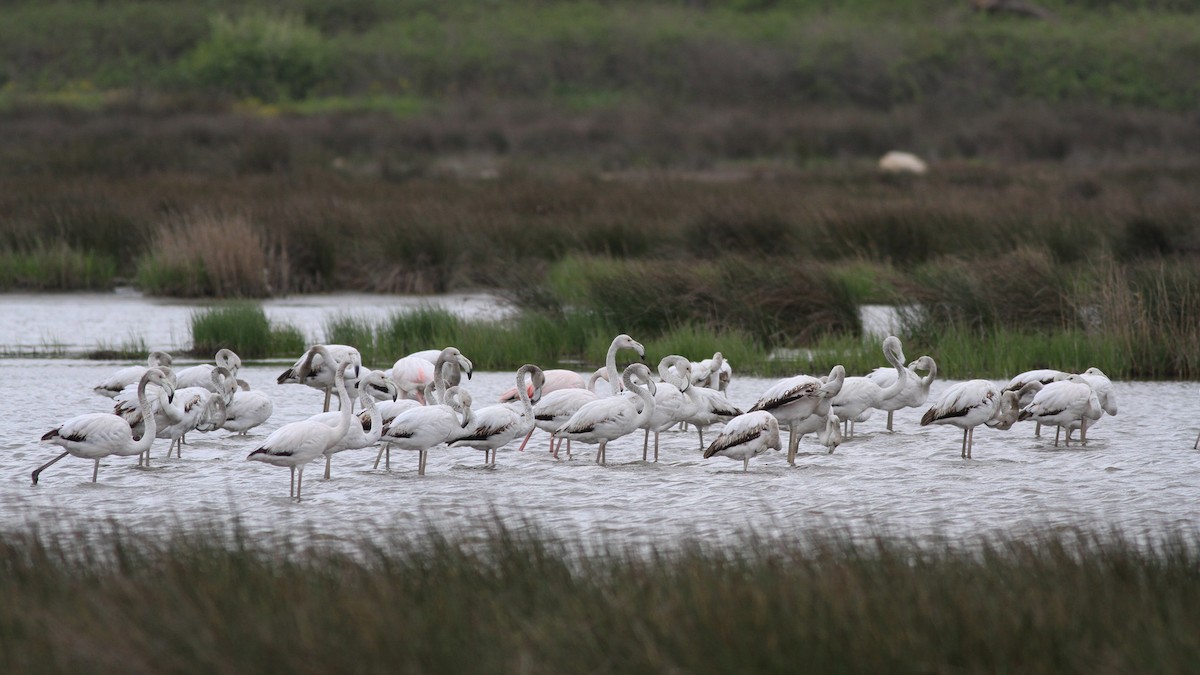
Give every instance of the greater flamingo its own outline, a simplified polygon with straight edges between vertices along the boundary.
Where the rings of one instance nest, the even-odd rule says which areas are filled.
[[[879,409],[887,411],[887,431],[893,431],[893,418],[895,410],[921,407],[927,403],[930,387],[937,374],[937,364],[932,357],[925,355],[907,365],[908,376],[904,388],[897,396],[887,398],[880,402]],[[897,378],[895,368],[881,367],[866,376],[882,388],[890,387]],[[922,377],[918,372],[925,369],[926,375]]]
[[[401,449],[419,452],[418,475],[424,476],[429,449],[444,443],[460,434],[472,422],[471,399],[470,393],[457,387],[451,387],[442,394],[443,404],[433,404],[415,407],[400,413],[384,428],[381,438],[383,445],[379,454],[386,454],[385,470],[390,471],[390,449],[393,445]],[[378,468],[379,456],[374,467]]]
[[[241,358],[231,350],[223,348],[217,351],[214,357],[214,363],[201,364],[181,370],[176,373],[176,387],[180,389],[190,387],[202,387],[215,392],[220,390],[213,388],[212,371],[218,367],[224,367],[235,379],[241,366]]]
[[[769,449],[782,450],[782,445],[778,420],[767,411],[757,411],[739,415],[728,422],[722,432],[704,452],[703,457],[707,459],[717,455],[743,461],[743,472],[748,471],[749,460]]]
[[[328,345],[319,345],[324,351],[315,351],[315,347],[305,352],[295,364],[281,373],[277,380],[278,384],[299,383],[323,391],[325,395],[323,407],[323,412],[328,412],[332,395],[335,385],[335,369],[339,363],[346,362],[355,367],[362,367],[362,356],[356,348],[345,345],[330,344]]]
[[[146,416],[145,428],[140,438],[135,440],[132,428],[120,417],[106,413],[91,413],[74,417],[43,435],[40,440],[61,446],[66,451],[32,472],[32,482],[36,485],[42,472],[68,455],[94,460],[93,483],[97,481],[100,459],[110,455],[125,456],[140,455],[149,450],[155,438],[156,425],[153,414]],[[141,376],[137,385],[137,396],[143,408],[147,407],[146,388],[151,383],[161,386],[169,400],[173,391],[168,377],[160,368],[149,368]]]
[[[150,352],[147,358],[147,366],[137,365],[119,369],[92,389],[97,393],[112,398],[117,396],[126,387],[137,384],[149,368],[160,368],[169,378],[174,375],[170,367],[173,360],[169,353],[155,350]]]
[[[471,424],[466,427],[448,444],[452,447],[471,447],[485,452],[485,465],[495,467],[497,450],[511,441],[528,433],[534,425],[531,398],[526,385],[526,376],[532,381],[533,398],[540,398],[544,379],[540,368],[532,364],[526,364],[517,369],[516,384],[520,405],[519,409],[507,404],[497,404],[485,407],[473,412]]]
[[[359,378],[357,387],[359,401],[362,406],[362,411],[355,423],[350,424],[346,433],[333,445],[323,451],[326,459],[325,465],[324,480],[331,479],[331,459],[334,454],[347,450],[365,448],[375,445],[380,439],[383,425],[381,413],[376,404],[377,397],[381,393],[394,401],[399,393],[395,385],[382,371],[374,370]],[[325,412],[309,417],[310,421],[317,421],[332,427],[339,425],[341,420],[341,412]]]
[[[606,445],[610,441],[633,432],[644,425],[653,414],[655,402],[653,394],[656,389],[648,367],[641,363],[634,363],[626,368],[621,377],[623,385],[634,394],[629,397],[616,395],[604,398],[585,404],[564,424],[555,432],[555,436],[588,443],[599,443],[595,462],[606,465]],[[640,413],[635,398],[640,399],[642,404]],[[644,385],[634,381],[634,377],[638,378]]]
[[[781,380],[766,391],[749,411],[769,411],[782,424],[789,427],[789,440],[788,463],[794,465],[800,437],[808,433],[818,432],[826,426],[827,416],[831,410],[830,399],[840,391],[845,378],[845,368],[840,365],[835,365],[825,380],[807,375],[801,375]]]
[[[906,386],[909,371],[904,367],[901,341],[895,336],[888,336],[883,342],[882,350],[886,360],[892,364],[896,376],[894,381],[887,387],[882,387],[868,377],[849,377],[845,378],[840,390],[830,401],[833,410],[849,431],[848,436],[853,437],[854,422],[865,420],[875,408],[879,408],[887,401],[900,395]]]
[[[647,460],[649,435],[652,431],[655,437],[654,454],[654,462],[659,460],[660,433],[682,422],[698,412],[700,406],[697,398],[692,393],[691,362],[681,356],[669,355],[661,359],[658,369],[662,382],[656,385],[654,412],[644,426],[643,462]]]
[[[948,424],[963,429],[963,439],[961,457],[966,460],[972,458],[973,436],[974,427],[994,421],[1000,411],[1001,394],[998,388],[991,381],[977,379],[956,384],[947,389],[936,403],[926,411],[921,420],[921,426],[932,424]]]
[[[439,351],[427,350],[415,353],[397,360],[388,373],[399,390],[401,398],[416,400],[425,405],[424,392],[425,386],[439,376],[445,378],[449,386],[457,386],[463,371],[470,380],[473,370],[473,364],[457,348],[447,347]],[[449,375],[440,372],[448,362],[457,364],[457,368],[450,371]]]
[[[259,461],[278,466],[290,467],[292,479],[289,498],[294,497],[298,503],[301,498],[302,477],[305,465],[319,457],[342,438],[349,428],[352,414],[345,383],[346,370],[352,365],[353,359],[349,354],[347,359],[339,363],[325,346],[318,345],[309,350],[321,355],[325,370],[331,369],[329,364],[337,363],[334,373],[334,386],[339,395],[340,417],[337,427],[331,427],[318,421],[304,420],[286,424],[275,431],[247,456],[247,460]],[[312,361],[306,358],[302,360],[295,373],[297,381],[304,382],[309,379],[308,369]],[[297,481],[297,467],[299,471],[299,481]]]
[[[1017,392],[1019,397],[1019,405],[1023,407],[1031,402],[1034,394],[1041,387],[1026,387],[1031,383],[1036,382],[1043,386],[1069,374],[1064,371],[1049,369],[1037,369],[1024,372],[1014,377],[1002,388],[1000,392]],[[1041,424],[1037,423],[1035,429],[1035,437],[1040,437]]]
[[[1080,426],[1080,442],[1086,446],[1088,421],[1099,419],[1103,412],[1097,393],[1087,379],[1077,374],[1072,374],[1062,379],[1056,380],[1046,385],[1036,392],[1031,402],[1022,409],[1019,416],[1020,420],[1032,419],[1044,425],[1052,424],[1068,430],[1065,442],[1069,447],[1071,424]],[[1056,433],[1055,448],[1058,444],[1058,437]]]

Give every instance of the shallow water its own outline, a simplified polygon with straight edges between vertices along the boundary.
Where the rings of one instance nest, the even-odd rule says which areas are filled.
[[[0,353],[29,355],[58,351],[76,355],[101,347],[117,347],[144,342],[148,349],[183,350],[191,347],[190,321],[192,314],[207,303],[175,299],[149,298],[136,291],[127,290],[110,293],[0,294]],[[424,306],[443,308],[465,318],[500,318],[511,312],[511,307],[496,297],[484,294],[452,294],[433,296],[411,296],[348,294],[306,295],[264,300],[261,304],[268,319],[274,323],[295,325],[312,343],[327,342],[323,329],[330,318],[347,314],[377,322],[385,320],[394,314]]]
[[[181,459],[164,459],[167,441],[156,441],[152,469],[137,469],[135,457],[103,460],[97,485],[90,482],[92,462],[69,457],[44,472],[39,485],[31,486],[30,471],[59,452],[57,447],[39,443],[40,435],[75,414],[109,410],[112,402],[91,392],[91,386],[121,364],[91,361],[0,359],[0,394],[5,402],[0,422],[0,528],[22,527],[30,521],[77,526],[114,521],[140,530],[181,523],[208,525],[237,521],[253,533],[294,532],[304,537],[353,541],[389,533],[424,531],[430,524],[467,537],[498,519],[518,529],[530,526],[575,540],[667,545],[689,536],[706,541],[734,539],[750,529],[764,536],[829,528],[903,536],[942,535],[957,538],[1051,526],[1115,527],[1130,534],[1196,527],[1200,453],[1191,449],[1197,429],[1190,423],[1197,389],[1196,383],[1117,383],[1120,415],[1103,419],[1091,430],[1088,446],[1053,447],[1053,433],[1036,440],[1028,423],[1005,432],[982,428],[975,434],[974,460],[959,459],[960,431],[949,427],[918,427],[921,410],[898,411],[895,434],[884,432],[884,414],[858,425],[858,435],[829,456],[806,437],[795,468],[774,451],[751,461],[749,473],[742,473],[740,461],[701,458],[696,433],[664,433],[659,463],[642,463],[640,434],[611,443],[607,468],[593,463],[594,446],[577,446],[576,459],[556,461],[547,454],[547,437],[539,431],[524,454],[513,444],[501,451],[496,469],[482,469],[483,453],[465,448],[431,451],[426,477],[416,476],[416,453],[393,452],[392,471],[372,470],[374,450],[348,451],[334,457],[332,481],[323,481],[320,461],[307,467],[302,504],[288,501],[288,470],[245,460],[246,455],[274,428],[319,411],[322,394],[304,386],[274,384],[279,366],[247,366],[241,376],[275,399],[274,418],[247,438],[220,432],[190,435]],[[478,373],[468,386],[480,406],[514,383],[510,374]],[[728,395],[738,405],[749,406],[771,380],[735,376]],[[936,382],[934,398],[950,383]]]

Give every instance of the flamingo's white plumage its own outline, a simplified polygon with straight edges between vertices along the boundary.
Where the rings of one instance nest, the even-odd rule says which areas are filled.
[[[318,345],[312,348],[322,359],[325,370],[334,369],[334,386],[338,393],[341,410],[337,427],[331,427],[318,421],[304,420],[286,424],[275,431],[247,456],[247,460],[259,461],[278,466],[287,466],[291,469],[292,480],[289,495],[300,501],[303,472],[305,465],[321,456],[328,449],[333,446],[346,434],[351,422],[351,404],[348,398],[345,382],[347,368],[352,367],[353,357],[347,353],[347,359],[339,363],[326,346]],[[307,370],[312,361],[306,357],[302,360],[295,373],[296,381],[305,382],[310,379]],[[295,479],[299,468],[299,482]]]
[[[623,385],[632,392],[632,396],[614,395],[585,404],[564,424],[555,431],[555,436],[581,442],[599,444],[596,461],[601,464],[606,464],[606,446],[608,442],[630,433],[644,425],[654,413],[654,392],[656,387],[645,364],[635,363],[626,368],[621,377]],[[640,412],[636,399],[640,399],[641,405]],[[641,383],[634,381],[636,376]]]
[[[329,344],[319,346],[323,347],[323,353],[312,349],[306,351],[293,366],[282,372],[277,379],[278,384],[299,383],[323,391],[325,395],[323,407],[323,411],[328,412],[335,385],[335,371],[338,363],[347,362],[351,368],[361,367],[362,363],[361,355],[357,349],[348,345]]]
[[[93,482],[97,481],[100,459],[111,455],[124,456],[140,455],[149,450],[154,440],[156,429],[153,415],[147,416],[144,433],[136,440],[130,426],[120,416],[104,413],[91,413],[72,418],[42,436],[40,440],[61,446],[66,451],[32,472],[32,482],[37,485],[40,473],[69,454],[94,461]],[[137,384],[138,398],[143,406],[148,406],[146,387],[152,383],[162,387],[167,393],[168,400],[172,390],[168,376],[159,368],[149,368],[142,375]]]
[[[1034,394],[1032,401],[1021,409],[1019,420],[1033,419],[1043,425],[1052,425],[1070,430],[1072,424],[1078,425],[1081,429],[1080,441],[1086,445],[1088,423],[1099,418],[1103,412],[1097,393],[1087,379],[1077,374],[1071,374],[1062,379],[1056,380],[1046,385]],[[1069,432],[1066,439],[1066,445],[1070,443]],[[1055,447],[1059,440],[1056,435]]]
[[[540,368],[532,364],[526,364],[517,369],[516,384],[520,407],[504,404],[497,404],[485,407],[473,412],[471,423],[450,442],[451,447],[471,447],[485,452],[485,464],[495,467],[497,450],[511,441],[530,432],[534,425],[531,399],[526,382],[527,377],[531,380],[535,398],[540,398],[544,379]]]
[[[201,364],[180,370],[176,374],[176,387],[180,389],[190,387],[202,387],[214,392],[225,393],[214,387],[212,373],[216,367],[224,367],[235,379],[241,366],[241,358],[231,350],[223,348],[217,351],[214,357],[214,363]]]
[[[937,375],[937,364],[932,357],[925,355],[907,365],[908,374],[904,388],[897,396],[883,399],[877,407],[881,410],[887,411],[887,431],[893,431],[893,416],[897,409],[923,407],[927,402],[930,388]],[[881,367],[866,376],[882,388],[890,387],[897,379],[896,369],[889,367]],[[920,376],[920,370],[926,370],[926,375]]]
[[[175,376],[170,368],[173,360],[170,354],[157,350],[149,353],[146,366],[138,365],[130,366],[117,370],[93,388],[95,392],[111,398],[116,397],[124,388],[137,384],[149,368],[159,368],[169,378]]]
[[[943,424],[955,426],[963,429],[962,458],[971,458],[972,454],[974,428],[993,420],[1000,411],[1001,394],[995,384],[987,380],[977,379],[955,384],[948,388],[934,405],[927,409],[921,420],[921,426],[932,424]]]
[[[661,432],[688,419],[698,411],[700,406],[697,397],[692,393],[691,362],[681,356],[670,355],[661,359],[658,369],[662,382],[656,385],[654,412],[643,426],[645,430],[643,453],[643,461],[647,460],[650,431],[654,433],[654,461],[658,462],[660,437]]]
[[[266,422],[273,413],[273,403],[270,397],[259,391],[236,391],[231,401],[226,404],[224,415],[221,427],[240,435],[247,435],[248,431]]]
[[[768,411],[784,426],[789,427],[789,440],[788,463],[794,464],[799,441],[804,434],[819,431],[825,427],[827,416],[831,409],[830,399],[840,391],[845,378],[844,366],[836,365],[825,380],[807,375],[799,375],[779,381],[762,394],[750,411]]]
[[[846,377],[838,393],[831,398],[831,405],[834,412],[842,422],[846,423],[853,435],[853,423],[865,420],[875,408],[880,408],[887,401],[900,395],[904,390],[908,377],[908,372],[903,363],[903,354],[901,342],[896,336],[888,336],[883,343],[883,351],[885,358],[892,365],[895,378],[889,386],[883,388],[869,377]]]
[[[443,404],[432,404],[425,406],[416,406],[400,413],[384,427],[380,455],[387,454],[385,469],[390,470],[390,449],[392,445],[401,449],[419,452],[418,475],[424,475],[429,449],[451,440],[463,431],[463,426],[470,426],[472,419],[470,393],[457,387],[451,387],[442,394]],[[374,466],[378,467],[379,456]]]
[[[331,459],[334,454],[347,450],[366,448],[375,445],[380,439],[383,425],[381,413],[376,404],[377,395],[390,396],[393,401],[398,393],[395,384],[381,371],[371,371],[358,379],[359,400],[362,406],[362,411],[356,420],[350,424],[345,434],[334,444],[324,451],[326,461],[325,465],[324,480],[331,479]],[[309,417],[310,421],[317,421],[332,427],[337,427],[341,421],[341,412],[326,412]]]
[[[445,378],[449,386],[458,386],[461,372],[465,372],[470,380],[474,365],[455,347],[447,347],[439,351],[427,350],[411,354],[396,361],[388,374],[399,390],[400,398],[416,400],[420,403],[425,404],[424,388],[438,377]],[[448,363],[453,365],[447,370]]]
[[[711,358],[691,363],[691,382],[698,386],[725,392],[727,389],[732,376],[732,367],[719,350]]]
[[[604,377],[604,369],[597,369],[590,378],[585,389],[569,388],[543,394],[539,401],[532,407],[535,429],[541,429],[550,435],[550,451],[557,458],[557,447],[552,433],[559,428],[582,406],[599,398],[594,389],[596,382]],[[532,428],[519,449],[523,451],[534,430]],[[568,442],[568,457],[570,457],[571,448]]]
[[[1043,386],[1069,374],[1065,372],[1052,369],[1036,369],[1021,373],[1014,377],[1002,388],[1001,392],[1013,392],[1018,393],[1019,399],[1018,403],[1022,408],[1032,401],[1034,394],[1041,388],[1028,386],[1032,383],[1037,383]],[[1041,424],[1037,423],[1035,429],[1035,437],[1040,437]]]
[[[714,456],[721,456],[743,461],[743,470],[747,472],[749,460],[769,449],[782,450],[782,445],[778,420],[767,411],[757,411],[739,415],[728,422],[721,433],[708,447],[704,452],[705,460]]]
[[[544,371],[545,383],[542,390],[543,397],[555,392],[565,390],[579,390],[586,389],[586,383],[582,375],[574,371],[562,369],[550,369]],[[516,401],[518,397],[516,388],[512,387],[501,394],[498,400],[502,403]],[[527,393],[532,396],[532,392],[527,384]]]
[[[613,395],[620,393],[624,379],[618,373],[616,358],[618,352],[623,349],[627,349],[635,351],[641,359],[645,357],[645,350],[642,344],[634,340],[628,334],[620,334],[613,339],[606,354],[605,365],[606,379],[610,385],[610,390]]]

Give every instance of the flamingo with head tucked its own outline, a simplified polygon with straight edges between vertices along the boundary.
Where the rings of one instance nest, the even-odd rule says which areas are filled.
[[[961,455],[964,460],[972,457],[974,427],[984,424],[994,425],[1001,411],[1001,392],[991,381],[977,379],[956,384],[947,389],[936,403],[926,411],[921,420],[921,426],[932,424],[947,424],[964,429]]]
[[[743,461],[743,472],[748,471],[749,460],[769,449],[782,450],[782,445],[778,420],[767,411],[756,411],[737,416],[729,421],[722,432],[703,453],[705,460],[714,456],[722,456]]]
[[[789,440],[788,463],[794,465],[800,437],[808,433],[819,432],[827,426],[827,417],[831,410],[831,399],[840,391],[845,379],[845,368],[836,364],[825,379],[804,375],[799,375],[779,381],[763,394],[749,412],[764,410],[771,413],[782,424],[789,427]],[[833,451],[835,444],[830,448],[829,452]]]

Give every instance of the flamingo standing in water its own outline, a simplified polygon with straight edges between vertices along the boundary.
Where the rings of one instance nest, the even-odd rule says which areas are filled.
[[[922,417],[921,426],[932,424],[948,424],[963,429],[963,439],[961,455],[963,459],[972,459],[973,437],[974,428],[982,424],[996,427],[1001,409],[1001,392],[991,381],[977,379],[955,384],[946,390],[936,404],[929,408]]]
[[[222,367],[229,371],[231,377],[236,378],[241,365],[241,358],[231,350],[223,348],[217,351],[214,357],[214,363],[204,363],[181,370],[176,373],[176,387],[180,389],[190,387],[202,387],[214,392],[225,393],[213,387],[212,371],[216,368]]]
[[[827,426],[827,417],[831,410],[830,400],[840,391],[845,377],[845,368],[836,364],[824,380],[808,375],[799,375],[779,381],[765,392],[749,412],[768,411],[782,424],[789,427],[789,440],[788,463],[794,465],[799,442],[802,436],[808,433],[819,432]],[[828,452],[833,452],[834,444]]]
[[[887,411],[887,431],[893,431],[893,417],[896,410],[907,408],[919,408],[927,402],[930,388],[937,375],[937,364],[932,357],[925,355],[907,365],[908,376],[904,388],[897,396],[887,398],[880,402],[879,409]],[[883,389],[892,385],[896,379],[895,368],[881,367],[866,376]],[[919,375],[919,370],[924,370],[928,373],[923,377]]]
[[[461,373],[465,372],[470,380],[473,370],[473,365],[457,348],[447,347],[440,351],[426,350],[409,355],[398,360],[388,372],[389,375],[398,388],[401,398],[415,400],[425,405],[424,390],[425,386],[440,376],[445,378],[449,386],[457,386],[460,382]],[[440,372],[446,362],[457,362],[458,368],[446,374]]]
[[[40,440],[59,445],[64,448],[64,452],[32,472],[32,482],[36,485],[42,472],[68,455],[94,460],[93,483],[97,481],[100,459],[110,455],[125,456],[140,455],[149,450],[156,436],[156,423],[153,415],[146,415],[145,427],[141,437],[135,440],[131,427],[120,417],[106,413],[91,413],[74,417],[43,435]],[[149,404],[145,391],[149,384],[156,384],[164,390],[169,401],[174,390],[166,373],[158,368],[149,368],[142,375],[137,384],[137,397],[144,410]]]
[[[866,420],[874,409],[882,407],[886,402],[900,395],[906,386],[909,371],[904,366],[901,340],[894,336],[888,336],[883,343],[883,352],[885,357],[894,368],[895,378],[889,386],[883,388],[869,377],[846,377],[839,392],[830,399],[832,409],[849,431],[849,436],[853,436],[854,422]]]
[[[384,469],[390,471],[390,449],[393,445],[401,449],[419,452],[418,475],[425,475],[428,451],[432,448],[453,439],[472,423],[471,400],[470,393],[457,387],[450,387],[440,396],[445,403],[414,407],[400,413],[384,428],[381,438],[384,445],[380,452],[388,454]],[[379,456],[374,467],[378,468]]]
[[[516,387],[521,406],[517,408],[507,404],[492,405],[473,412],[471,424],[465,428],[449,443],[451,447],[471,447],[485,452],[485,465],[495,467],[497,448],[528,433],[534,426],[531,397],[526,386],[526,377],[530,378],[534,392],[533,399],[540,398],[544,379],[540,367],[526,363],[517,370]]]
[[[336,364],[334,372],[334,387],[338,393],[340,408],[340,417],[336,428],[318,421],[306,420],[289,423],[276,430],[246,457],[249,461],[259,461],[278,466],[290,467],[292,479],[289,497],[294,497],[298,503],[301,498],[302,477],[305,465],[323,455],[325,451],[334,446],[348,431],[352,415],[345,383],[346,370],[352,365],[352,357],[338,363],[326,345],[317,345],[310,350],[321,357],[325,368],[330,369],[332,364]],[[313,359],[303,359],[294,374],[298,381],[305,382],[309,377],[308,369]]]
[[[347,450],[364,448],[372,446],[380,440],[383,425],[380,411],[376,405],[377,392],[382,392],[384,396],[390,396],[390,400],[395,400],[398,391],[394,383],[381,371],[371,371],[359,379],[357,385],[362,411],[355,423],[349,425],[347,432],[333,445],[324,451],[326,461],[325,465],[324,480],[331,479],[331,459],[334,454]],[[341,421],[341,412],[325,412],[310,417],[309,421],[317,421],[332,427],[337,427]]]
[[[705,460],[714,456],[722,456],[743,461],[743,472],[748,471],[749,460],[769,449],[782,450],[782,445],[778,420],[767,411],[757,411],[737,416],[728,422],[722,432],[703,453]]]
[[[646,424],[653,414],[655,404],[654,393],[656,386],[651,377],[649,369],[645,364],[635,363],[626,368],[621,378],[625,388],[631,391],[633,396],[610,396],[585,404],[564,424],[555,431],[555,436],[588,443],[599,443],[595,462],[606,465],[606,445],[610,441],[630,433]],[[634,398],[640,398],[642,403],[640,413]],[[634,377],[638,378],[644,385],[634,381]]]
[[[647,460],[649,435],[652,430],[655,436],[654,462],[658,462],[660,433],[682,422],[698,412],[700,408],[699,399],[692,393],[691,362],[681,356],[670,355],[661,359],[658,369],[662,382],[656,385],[654,412],[644,426],[645,431],[643,451],[643,461]]]
[[[1035,393],[1040,390],[1040,387],[1026,387],[1031,383],[1036,382],[1043,386],[1069,374],[1063,371],[1050,369],[1037,369],[1021,373],[1014,377],[1002,388],[1000,392],[1013,392],[1018,393],[1020,406],[1024,407],[1030,403]],[[1037,423],[1035,429],[1035,436],[1040,438],[1041,424]]]
[[[1087,427],[1089,422],[1099,419],[1103,412],[1097,393],[1088,380],[1077,374],[1071,374],[1064,378],[1054,381],[1038,390],[1030,403],[1021,409],[1019,420],[1033,419],[1043,425],[1052,424],[1058,427],[1069,429],[1065,443],[1069,446],[1071,425],[1077,425],[1080,429],[1080,442],[1086,446],[1087,440]],[[1055,448],[1058,443],[1058,437],[1056,433]]]
[[[596,382],[604,377],[605,369],[598,369],[593,373],[584,389],[569,388],[543,394],[542,398],[532,407],[535,429],[546,431],[550,439],[550,452],[557,460],[559,447],[564,439],[555,439],[552,433],[560,427],[582,406],[599,398],[595,391]],[[534,431],[532,428],[520,446],[519,451],[523,451]],[[571,457],[571,443],[567,440],[568,459]]]
[[[93,388],[96,393],[112,398],[117,396],[121,391],[127,387],[138,383],[149,368],[158,368],[171,379],[174,375],[170,368],[173,360],[170,354],[163,351],[156,351],[149,352],[146,366],[137,365],[119,369]]]
[[[323,348],[318,352],[315,347],[305,352],[295,364],[281,373],[277,379],[278,384],[297,383],[306,385],[325,392],[323,411],[328,412],[335,385],[335,372],[337,365],[343,362],[348,363],[356,369],[362,365],[361,355],[356,348],[345,345],[329,344],[331,345],[317,345]]]

